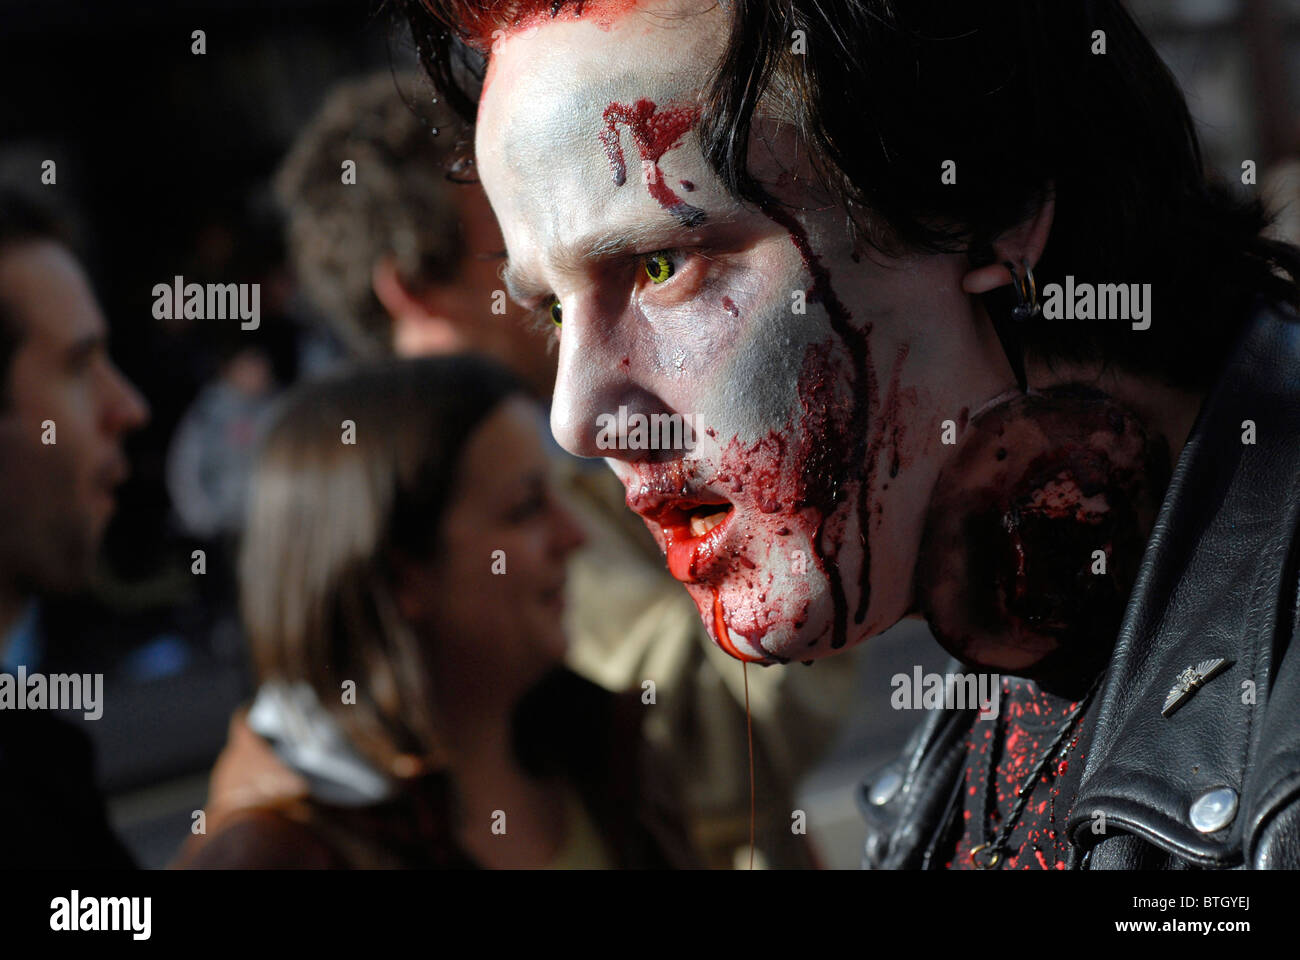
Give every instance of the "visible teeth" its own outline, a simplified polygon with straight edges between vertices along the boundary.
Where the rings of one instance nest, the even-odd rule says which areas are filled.
[[[726,517],[729,511],[724,510],[715,513],[702,516],[692,516],[690,524],[691,534],[696,537],[704,535],[723,521]]]

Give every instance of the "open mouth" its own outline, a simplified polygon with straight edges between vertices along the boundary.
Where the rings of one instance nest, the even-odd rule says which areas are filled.
[[[701,537],[723,522],[731,512],[731,508],[728,504],[724,509],[716,510],[709,506],[701,506],[690,513],[689,529],[692,537]]]
[[[733,504],[724,500],[701,501],[700,500],[671,500],[642,515],[659,525],[663,533],[668,567],[674,578],[684,583],[698,582],[705,574],[712,561],[716,558],[734,512]]]

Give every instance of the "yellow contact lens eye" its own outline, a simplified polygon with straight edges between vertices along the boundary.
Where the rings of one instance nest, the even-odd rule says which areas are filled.
[[[644,263],[645,270],[650,279],[656,284],[663,283],[672,276],[674,271],[671,261],[665,253],[657,252],[646,257]]]
[[[561,326],[562,322],[562,308],[560,303],[557,299],[552,301],[549,311],[550,317],[556,326]]]

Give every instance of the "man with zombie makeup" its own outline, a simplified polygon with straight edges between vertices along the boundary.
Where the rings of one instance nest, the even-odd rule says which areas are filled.
[[[498,272],[504,244],[483,189],[457,169],[457,130],[445,124],[428,80],[407,72],[383,73],[339,83],[297,137],[275,181],[287,215],[290,252],[305,295],[321,310],[355,361],[385,353],[407,356],[467,351],[487,354],[508,365],[540,396],[550,398],[556,365],[547,321],[526,337],[520,310],[507,307]],[[843,657],[811,676],[773,671],[751,678],[747,692],[736,663],[709,640],[689,598],[669,576],[642,521],[623,507],[624,488],[603,464],[561,456],[555,462],[557,489],[584,528],[586,543],[568,559],[567,664],[586,680],[641,703],[646,679],[654,681],[653,710],[642,710],[644,738],[669,756],[676,778],[686,785],[685,805],[693,839],[708,863],[721,866],[748,855],[751,803],[746,763],[746,693],[752,693],[758,858],[786,868],[813,863],[808,838],[789,831],[793,786],[829,742],[852,698],[856,664]],[[556,672],[565,690],[549,700],[590,703],[603,697],[569,673]],[[356,163],[356,183],[342,183],[338,167],[345,156]],[[591,711],[577,707],[570,714],[579,719]]]
[[[896,766],[871,775],[861,791],[868,867],[1300,867],[1300,650],[1295,650],[1300,499],[1300,326],[1294,314],[1297,251],[1262,238],[1263,208],[1208,182],[1182,93],[1118,0],[1071,3],[706,0],[405,0],[424,66],[475,127],[476,165],[506,238],[510,294],[555,322],[559,354],[551,429],[569,451],[608,459],[719,646],[745,663],[813,662],[877,635],[906,616],[923,616],[960,669],[1000,674],[1000,710],[934,710]],[[649,451],[601,442],[601,423],[620,410],[645,416],[690,415],[700,427],[695,445]],[[1070,296],[1069,320],[1044,317],[1042,300]]]

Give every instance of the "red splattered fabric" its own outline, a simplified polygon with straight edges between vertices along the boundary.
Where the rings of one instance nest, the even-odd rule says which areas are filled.
[[[975,869],[969,852],[980,844],[995,839],[1013,810],[1019,792],[1077,703],[1042,691],[1031,680],[1003,676],[999,718],[975,721],[968,738],[962,805],[964,829],[946,869]],[[1038,780],[1017,824],[1005,844],[1001,869],[1065,869],[1071,847],[1064,832],[1073,808],[1086,756],[1087,744],[1083,742],[1085,719],[1081,715]],[[991,756],[997,759],[994,789],[990,797],[986,778]],[[978,822],[987,810],[987,825]]]

